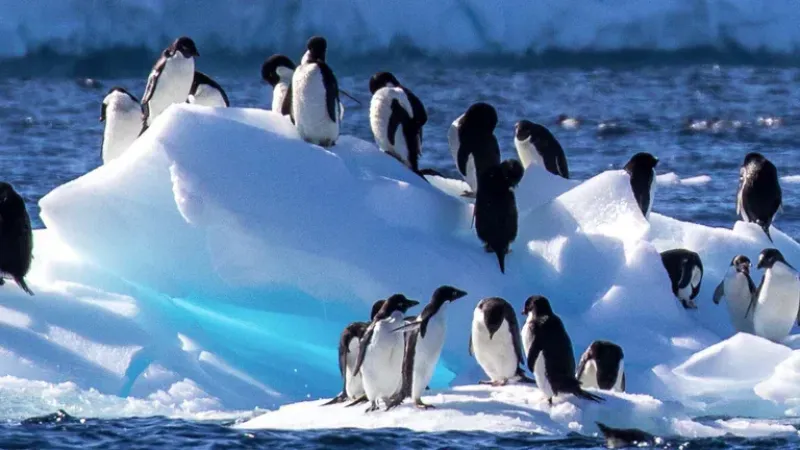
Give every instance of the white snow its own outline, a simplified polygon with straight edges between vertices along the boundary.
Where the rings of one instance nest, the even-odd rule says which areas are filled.
[[[784,346],[745,334],[734,335],[726,308],[712,304],[711,297],[734,255],[743,253],[755,261],[760,250],[770,244],[758,226],[737,222],[731,230],[681,222],[655,213],[645,222],[633,198],[625,172],[607,171],[583,182],[562,180],[543,171],[529,171],[517,189],[520,231],[502,275],[493,256],[485,253],[470,227],[472,212],[469,202],[443,192],[367,142],[345,135],[329,150],[303,143],[286,117],[259,109],[218,109],[183,104],[169,107],[122,157],[54,190],[39,202],[48,230],[35,232],[35,260],[29,279],[36,296],[30,298],[11,282],[0,288],[0,367],[4,368],[0,388],[14,392],[20,402],[0,409],[0,418],[49,413],[56,407],[85,416],[161,414],[194,417],[262,408],[274,410],[247,427],[379,427],[401,425],[420,430],[462,429],[529,430],[553,434],[594,431],[593,420],[602,419],[615,427],[637,426],[653,433],[692,436],[786,432],[786,428],[740,419],[700,424],[691,417],[715,414],[776,419],[800,414],[798,336],[790,336]],[[578,357],[593,339],[612,340],[624,348],[628,394],[611,394],[604,405],[573,404],[568,396],[550,410],[537,390],[523,386],[496,388],[470,386],[484,376],[466,350],[473,308],[482,297],[503,296],[518,310],[530,294],[547,295],[569,332]],[[452,284],[470,293],[449,307],[446,343],[427,399],[442,408],[422,413],[405,406],[393,413],[364,415],[359,407],[343,410],[291,402],[331,397],[340,389],[336,346],[344,325],[365,318],[373,301],[396,292],[425,301],[440,284]],[[685,311],[674,298],[658,252],[679,247],[699,252],[706,269],[696,311]],[[800,264],[800,246],[773,226],[774,242],[790,263]],[[52,401],[38,400],[44,392],[53,392]]]

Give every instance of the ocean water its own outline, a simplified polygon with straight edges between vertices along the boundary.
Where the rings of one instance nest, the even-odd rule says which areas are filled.
[[[566,150],[573,178],[586,179],[604,170],[621,167],[635,152],[648,151],[660,158],[658,174],[677,174],[659,187],[653,210],[679,219],[714,226],[731,226],[736,219],[735,202],[739,167],[746,152],[759,151],[775,162],[783,179],[784,205],[775,225],[795,238],[800,238],[800,211],[795,200],[800,189],[800,159],[794,155],[800,144],[800,93],[794,88],[800,80],[800,68],[707,60],[687,64],[673,58],[664,64],[651,59],[584,66],[576,63],[544,66],[516,61],[486,61],[455,64],[405,58],[399,63],[360,61],[352,64],[331,59],[340,80],[340,86],[361,100],[360,105],[348,100],[343,132],[371,140],[367,114],[369,99],[367,80],[376,70],[390,70],[422,99],[429,112],[421,167],[432,167],[452,176],[456,173],[447,147],[446,132],[449,124],[473,102],[486,100],[497,108],[500,120],[496,134],[506,157],[514,156],[513,125],[522,117],[548,125]],[[4,180],[13,183],[26,199],[35,227],[43,227],[36,202],[54,187],[81,176],[101,164],[100,151],[102,124],[98,122],[102,97],[110,87],[120,85],[140,97],[150,67],[121,71],[118,77],[102,63],[104,77],[87,79],[93,70],[82,69],[68,75],[0,78],[0,149]],[[381,446],[404,448],[597,448],[603,445],[601,438],[580,436],[556,438],[525,434],[495,434],[486,432],[421,434],[400,430],[343,430],[296,432],[273,431],[243,432],[222,423],[195,422],[154,417],[49,421],[31,424],[9,421],[0,432],[0,448],[370,448]],[[197,63],[225,87],[234,107],[264,107],[269,105],[269,92],[259,79],[260,64],[208,64],[202,59]],[[665,448],[797,448],[800,440],[724,438],[687,441],[666,439]],[[560,113],[580,118],[581,125],[573,130],[563,129],[554,122]],[[689,118],[717,122],[717,127],[693,131],[684,126]]]

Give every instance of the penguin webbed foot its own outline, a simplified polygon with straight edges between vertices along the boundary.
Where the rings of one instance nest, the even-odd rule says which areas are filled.
[[[465,191],[462,192],[461,196],[467,198],[475,198],[475,194],[474,192],[465,190]]]
[[[354,400],[350,403],[345,406],[349,408],[368,401],[366,395],[362,395]]]
[[[377,403],[378,402],[373,401],[370,405],[365,411],[365,413],[368,413],[376,411],[379,409]]]
[[[681,299],[681,303],[685,309],[695,310],[699,308],[698,307],[696,303],[693,299],[685,300]]]
[[[494,385],[494,381],[490,380],[481,380],[477,382],[479,383],[477,384],[482,385]]]
[[[327,402],[319,406],[327,406],[335,404],[341,403],[347,400],[347,395],[343,392],[338,395]]]
[[[386,401],[386,407],[385,411],[388,411],[402,404],[405,398],[405,396],[401,394],[395,394]]]
[[[485,242],[483,247],[485,252],[488,253],[494,253],[494,250],[490,244],[486,243]]]
[[[415,406],[419,409],[426,410],[430,409],[434,409],[436,407],[433,405],[424,403],[421,399],[417,399],[415,402]]]
[[[524,384],[528,384],[537,385],[536,381],[523,373],[519,374],[518,375],[518,382]]]

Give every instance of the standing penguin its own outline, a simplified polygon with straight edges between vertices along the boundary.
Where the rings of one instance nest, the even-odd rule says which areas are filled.
[[[430,301],[415,320],[394,330],[398,332],[409,330],[409,335],[406,343],[402,371],[402,389],[394,395],[387,404],[387,410],[400,405],[405,398],[410,396],[418,408],[425,409],[433,407],[422,402],[421,395],[430,381],[442,350],[447,329],[446,314],[448,304],[467,295],[465,291],[449,286],[441,286],[434,292]]]
[[[519,327],[513,307],[504,299],[497,297],[490,297],[480,301],[474,310],[469,345],[469,353],[474,356],[481,367],[489,377],[489,381],[480,381],[480,384],[490,384],[494,386],[504,386],[508,381],[533,382],[524,372],[523,367],[525,363]]]
[[[403,333],[395,333],[394,330],[404,324],[403,313],[420,302],[408,299],[403,294],[395,294],[388,298],[365,331],[361,340],[357,359],[353,371],[354,375],[361,374],[363,386],[370,405],[366,412],[378,410],[378,401],[382,400],[388,404],[389,399],[402,388],[402,366],[404,353],[405,339]]]
[[[340,115],[341,110],[338,83],[332,69],[325,63],[327,44],[324,38],[316,36],[310,39],[307,44],[307,49],[308,60],[302,63],[295,71],[292,78],[291,95],[291,115],[301,138],[307,142],[325,147],[334,146],[339,135]]]
[[[740,171],[740,180],[737,198],[737,213],[741,216],[743,221],[758,224],[763,230],[772,243],[772,239],[769,232],[769,228],[782,203],[782,193],[776,166],[759,153],[749,153],[745,158]]]
[[[230,105],[227,95],[223,88],[214,80],[207,75],[199,71],[195,71],[194,77],[187,100],[188,103],[197,104],[204,106],[217,107],[229,107]]]
[[[24,280],[30,268],[32,259],[33,241],[31,222],[23,199],[9,183],[0,182],[0,286],[5,283],[4,277],[9,276],[17,283],[20,288],[30,295],[34,295]]]
[[[524,170],[519,162],[511,159],[486,170],[480,176],[474,209],[475,225],[478,238],[484,243],[487,252],[492,252],[496,254],[501,272],[505,272],[505,257],[509,250],[510,244],[516,239],[518,228],[518,214],[515,195],[513,190],[520,181],[524,174]]]
[[[757,289],[750,275],[751,264],[750,259],[743,255],[734,257],[724,278],[714,291],[713,298],[714,303],[718,305],[723,296],[727,299],[727,306],[731,322],[737,332],[754,333],[753,324],[754,313],[751,309],[753,298]]]
[[[800,324],[800,280],[797,272],[784,258],[779,249],[769,248],[760,252],[757,268],[765,270],[753,300],[755,309],[753,322],[755,334],[775,342],[780,342],[788,335],[796,321]]]
[[[106,122],[101,147],[101,154],[104,164],[119,157],[136,139],[142,131],[142,111],[138,100],[126,90],[120,87],[114,87],[109,90],[102,103],[100,118],[100,122]]]
[[[552,399],[555,395],[567,393],[586,400],[601,402],[603,398],[585,391],[581,387],[580,383],[575,376],[575,363],[573,349],[571,341],[560,318],[555,315],[547,298],[540,296],[535,296],[531,302],[530,309],[534,318],[533,326],[525,329],[531,344],[527,357],[528,368],[535,374],[536,383],[548,399],[548,403],[552,406]]]
[[[703,274],[703,266],[700,257],[697,253],[684,249],[673,249],[661,253],[662,262],[669,276],[673,293],[686,309],[697,309],[694,299],[698,294],[700,290]]]
[[[415,172],[419,172],[418,161],[421,154],[422,134],[422,128],[427,121],[427,114],[421,101],[407,88],[401,85],[392,73],[385,72],[378,72],[370,79],[369,88],[372,95],[370,106],[370,126],[377,144],[381,150],[391,155],[410,168]]]
[[[465,192],[465,195],[474,195],[478,188],[478,179],[483,172],[500,163],[500,149],[494,133],[498,120],[495,108],[487,103],[479,102],[470,106],[465,113],[452,123],[448,132],[448,144],[459,172],[469,185],[472,193]]]
[[[154,66],[148,78],[146,89],[142,101],[145,127],[149,127],[155,118],[163,112],[166,108],[175,103],[184,103],[187,99],[193,82],[195,70],[195,63],[194,58],[200,56],[194,42],[189,37],[183,36],[176,40],[162,52],[161,56]]]
[[[521,120],[515,126],[515,146],[522,165],[526,170],[532,163],[541,166],[551,173],[569,179],[569,173],[566,156],[561,145],[549,130],[542,125],[531,122],[527,120]]]
[[[626,383],[624,369],[624,354],[622,348],[616,344],[607,341],[595,340],[586,350],[582,356],[579,363],[576,377],[583,387],[596,388],[604,390],[612,390],[618,392],[626,392]]]
[[[261,72],[263,80],[270,84],[273,88],[271,110],[282,115],[290,115],[292,102],[291,99],[291,91],[292,79],[296,66],[288,57],[284,55],[276,54],[267,59],[262,66]]]
[[[648,218],[652,207],[657,184],[656,179],[655,168],[658,163],[658,159],[649,153],[643,152],[634,155],[623,168],[631,178],[630,182],[634,197],[637,203],[646,219]]]

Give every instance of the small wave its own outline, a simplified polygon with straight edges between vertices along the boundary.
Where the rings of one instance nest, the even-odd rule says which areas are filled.
[[[675,172],[670,172],[665,174],[657,175],[656,179],[657,185],[666,186],[689,185],[703,185],[709,183],[712,178],[708,175],[700,175],[681,179]]]
[[[793,184],[800,183],[800,175],[787,175],[789,176],[785,176],[781,177],[781,181],[785,183]]]

